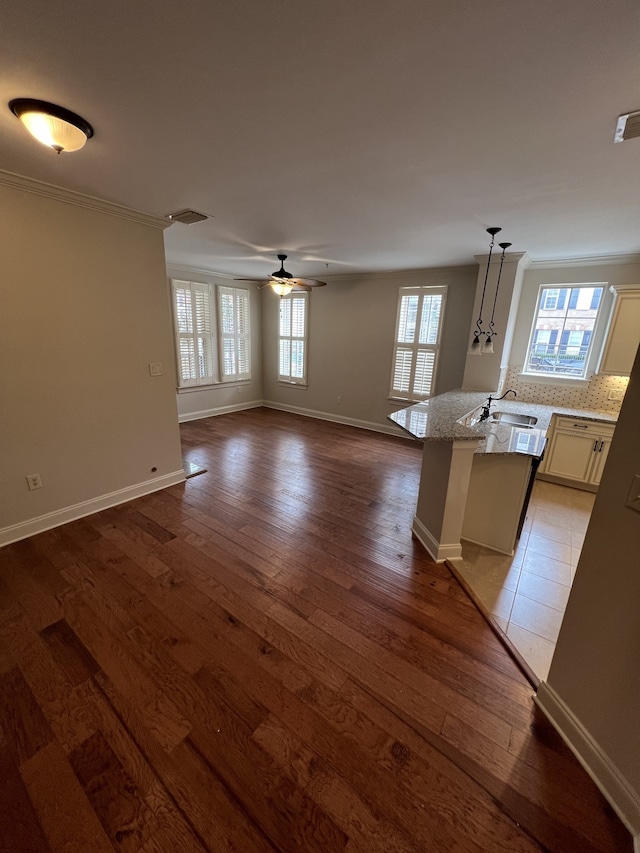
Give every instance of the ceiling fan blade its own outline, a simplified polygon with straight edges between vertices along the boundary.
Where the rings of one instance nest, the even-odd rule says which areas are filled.
[[[271,282],[265,282],[265,281],[264,277],[259,279],[255,278],[234,278],[235,281],[243,281],[252,282],[263,283],[267,284]]]
[[[303,291],[307,292],[311,290],[311,286],[305,283],[303,283],[299,280],[292,280],[292,291]]]
[[[292,279],[296,284],[300,284],[309,287],[317,287],[326,286],[327,283],[319,280],[304,278],[297,278]]]

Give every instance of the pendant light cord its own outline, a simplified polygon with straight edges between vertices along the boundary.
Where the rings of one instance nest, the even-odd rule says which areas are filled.
[[[498,275],[491,316],[491,319],[489,323],[489,330],[486,334],[488,339],[490,339],[496,335],[494,328],[494,318],[501,278],[506,249],[513,245],[510,243],[500,243],[499,245],[502,250]],[[485,279],[485,287],[486,285],[486,277]]]
[[[483,334],[482,327],[482,315],[489,272],[495,235],[503,229],[497,227],[487,228],[487,232],[491,235],[491,240],[489,248],[489,252],[484,282],[478,319],[476,323],[475,339],[479,339],[480,334]]]

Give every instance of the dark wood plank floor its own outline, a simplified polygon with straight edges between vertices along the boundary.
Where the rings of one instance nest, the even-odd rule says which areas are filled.
[[[631,839],[581,768],[533,706],[531,688],[445,566],[433,564],[409,533],[419,484],[420,447],[406,441],[262,408],[182,425],[185,456],[209,469],[186,483],[8,546],[0,552],[0,845],[1,851],[237,851],[367,851],[517,851],[632,851]]]

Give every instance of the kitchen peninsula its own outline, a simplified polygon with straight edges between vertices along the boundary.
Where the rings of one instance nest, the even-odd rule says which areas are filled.
[[[520,532],[533,479],[545,447],[547,430],[553,413],[568,414],[571,418],[593,420],[594,412],[503,399],[494,402],[491,416],[501,413],[502,419],[480,419],[482,408],[487,402],[487,392],[455,390],[392,413],[388,418],[414,438],[424,443],[419,495],[412,531],[436,561],[461,558],[463,538],[507,554],[513,553]],[[602,420],[615,421],[615,416],[598,413]],[[512,421],[531,421],[527,424]]]

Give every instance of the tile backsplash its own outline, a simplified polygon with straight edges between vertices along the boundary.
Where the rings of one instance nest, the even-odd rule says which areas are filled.
[[[622,400],[609,400],[609,392],[613,390],[625,392],[628,384],[628,377],[597,375],[592,375],[588,383],[574,387],[564,384],[560,385],[532,381],[521,376],[521,366],[510,366],[502,369],[500,383],[500,393],[509,388],[517,391],[518,401],[552,405],[559,405],[572,408],[587,409],[617,413],[621,409]]]

